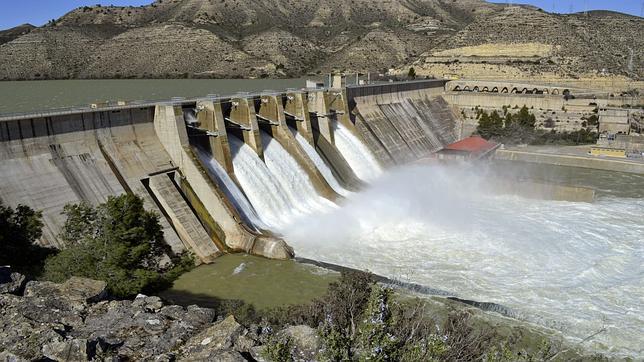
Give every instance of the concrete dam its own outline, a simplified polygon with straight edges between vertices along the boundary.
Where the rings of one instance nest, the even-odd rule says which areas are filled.
[[[444,81],[417,81],[364,86],[293,90],[190,99],[102,108],[0,117],[0,198],[8,205],[25,204],[43,213],[44,228],[40,243],[58,248],[65,248],[58,236],[64,223],[63,208],[66,204],[84,202],[95,205],[105,201],[111,195],[134,193],[144,198],[146,207],[159,215],[166,242],[176,254],[189,249],[205,264],[224,253],[241,251],[271,258],[284,259],[294,256],[293,250],[280,236],[282,227],[304,215],[332,209],[347,196],[361,189],[388,167],[422,158],[456,140],[458,132],[456,118],[450,106],[440,97],[445,85]]]

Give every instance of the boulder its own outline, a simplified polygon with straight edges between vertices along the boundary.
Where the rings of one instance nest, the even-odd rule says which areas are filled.
[[[87,310],[84,324],[70,332],[75,338],[85,338],[99,341],[99,349],[109,351],[132,360],[149,359],[169,353],[180,346],[198,332],[208,327],[215,317],[215,312],[209,308],[170,306],[161,307],[156,313],[158,306],[156,299],[148,299],[154,307],[147,308],[146,298],[151,298],[143,296],[133,301],[119,301],[103,302],[92,306]]]
[[[49,282],[38,282],[32,281],[26,284],[24,295],[26,297],[49,297],[53,296],[62,297],[71,301],[88,303],[97,302],[107,297],[107,284],[103,281],[98,281],[90,279],[77,277],[72,277],[61,284]]]
[[[0,352],[0,361],[5,362],[27,362],[28,360],[22,358],[16,355],[6,351],[2,351],[4,352]]]
[[[210,360],[214,352],[220,350],[228,350],[233,348],[241,335],[248,331],[235,320],[234,316],[230,316],[225,319],[215,324],[194,336],[187,341],[180,351],[182,358],[188,360]]]
[[[321,348],[321,342],[318,334],[316,330],[308,326],[302,325],[297,326],[291,326],[277,333],[279,338],[284,339],[289,338],[293,348],[292,355],[295,361],[311,361],[315,360],[318,353]]]
[[[142,294],[138,294],[132,304],[133,307],[139,307],[143,308],[146,312],[157,312],[163,307],[163,303],[160,297],[153,296],[149,297]]]
[[[20,294],[25,286],[26,280],[25,276],[21,274],[15,272],[11,272],[10,267],[0,266],[0,294]]]
[[[81,339],[72,339],[63,341],[46,344],[42,347],[42,354],[49,359],[60,362],[73,361],[87,361],[92,359],[94,354],[94,348],[95,344],[90,344],[87,340]]]

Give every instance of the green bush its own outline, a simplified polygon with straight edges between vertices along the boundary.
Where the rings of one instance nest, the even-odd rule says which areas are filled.
[[[293,361],[291,354],[293,348],[291,342],[289,338],[283,339],[283,340],[276,337],[272,337],[264,346],[261,352],[261,356],[267,360],[273,362],[289,362]]]
[[[41,212],[35,211],[29,207],[24,205],[19,205],[14,209],[4,205],[0,202],[0,265],[10,265],[13,270],[34,277],[40,274],[44,261],[48,255],[55,253],[55,250],[39,246],[35,244],[36,240],[42,235],[42,216]]]
[[[158,266],[162,254],[172,255],[168,247],[163,240],[163,234],[157,215],[144,209],[142,199],[132,193],[115,197],[109,197],[106,203],[100,205],[95,208],[84,203],[65,206],[64,213],[67,217],[61,236],[68,246],[58,254],[46,259],[44,277],[55,282],[61,282],[72,276],[85,277],[105,281],[111,294],[117,297],[129,297],[141,292],[153,292],[164,288],[183,271],[195,264],[190,256],[176,257],[174,261],[174,269],[164,270]]]

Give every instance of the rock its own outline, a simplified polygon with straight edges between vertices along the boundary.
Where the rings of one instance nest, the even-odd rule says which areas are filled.
[[[315,360],[319,350],[321,349],[321,342],[318,334],[316,330],[308,326],[302,325],[298,326],[291,326],[277,333],[280,338],[289,338],[294,349],[292,355],[296,361],[308,361]]]
[[[137,296],[131,306],[138,307],[142,307],[145,311],[150,312],[157,312],[163,307],[163,303],[160,297],[153,296],[149,297],[141,294],[137,295]]]
[[[225,362],[247,362],[248,360],[242,356],[239,352],[231,349],[224,350],[218,350],[206,351],[207,353],[203,353],[197,358],[191,355],[179,357],[177,361],[193,361],[197,360],[202,361]]]
[[[42,352],[44,356],[52,360],[61,362],[66,361],[87,361],[93,358],[94,352],[94,344],[90,345],[87,340],[81,339],[73,339],[60,342],[55,342],[47,344],[42,347]]]
[[[0,294],[20,294],[25,286],[26,281],[26,277],[23,275],[15,272],[11,272],[10,267],[0,266]]]
[[[180,353],[183,359],[204,360],[211,360],[213,351],[231,349],[235,344],[240,336],[246,332],[245,328],[237,322],[232,315],[222,321],[215,324],[194,336],[181,348]]]
[[[186,308],[178,306],[171,306],[159,307],[159,300],[155,297],[140,296],[133,301],[115,301],[93,305],[86,312],[85,324],[70,332],[75,338],[86,338],[92,340],[98,340],[100,349],[105,349],[126,358],[134,360],[151,359],[164,354],[170,353],[182,345],[194,335],[208,327],[215,317],[215,310],[193,306]],[[104,346],[109,341],[108,345]]]
[[[250,253],[272,259],[285,260],[291,259],[295,256],[293,248],[284,241],[276,238],[264,236],[258,236],[256,239],[252,249]]]
[[[28,360],[22,358],[16,355],[6,351],[2,351],[4,352],[0,352],[0,361],[3,362],[27,362]]]
[[[31,281],[26,284],[24,295],[26,297],[43,297],[60,296],[71,301],[83,302],[88,303],[101,301],[107,296],[106,283],[103,281],[98,281],[86,278],[72,277],[61,284],[49,282],[41,282]]]

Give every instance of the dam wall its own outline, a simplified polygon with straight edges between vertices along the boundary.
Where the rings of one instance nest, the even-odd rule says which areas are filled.
[[[458,132],[457,125],[457,116],[449,104],[442,98],[444,81],[429,80],[400,85],[395,84],[369,87],[359,90],[348,88],[347,93],[351,95],[350,104],[354,105],[352,110],[356,128],[369,148],[384,165],[402,164],[426,157],[447,145],[456,141]]]
[[[166,102],[144,103],[93,109],[88,108],[0,117],[0,199],[11,207],[21,203],[43,212],[44,229],[40,243],[58,248],[66,247],[59,236],[66,218],[62,212],[66,204],[85,202],[96,206],[112,196],[127,193],[140,195],[147,209],[158,213],[166,242],[174,253],[193,252],[201,262],[210,262],[223,253],[241,251],[283,260],[293,256],[293,250],[273,232],[254,222],[258,217],[246,198],[249,190],[242,187],[238,178],[232,142],[246,144],[260,163],[269,163],[265,159],[266,147],[275,140],[286,153],[273,149],[272,155],[285,158],[278,167],[294,167],[282,182],[310,182],[313,190],[306,197],[318,207],[328,201],[315,201],[317,196],[333,202],[365,186],[365,170],[360,168],[362,180],[355,171],[363,166],[356,152],[366,156],[360,140],[377,156],[378,161],[362,158],[375,164],[365,167],[399,164],[421,158],[455,140],[455,119],[451,108],[440,96],[445,82],[432,80],[332,89],[307,89],[191,99],[178,98]],[[273,158],[270,172],[274,177],[278,166]],[[341,142],[342,152],[336,142],[336,131]]]
[[[130,110],[122,112],[97,112],[55,117],[24,119],[1,122],[0,163],[0,199],[11,205],[22,203],[42,211],[44,224],[41,244],[56,247],[64,247],[58,236],[65,219],[61,212],[66,204],[84,202],[94,205],[104,202],[109,196],[129,192],[135,192],[143,197],[146,208],[159,212],[140,180],[149,173],[173,167],[154,136],[151,126],[152,115],[148,109]],[[168,222],[162,218],[161,222],[166,241],[176,253],[184,250],[182,243]]]

